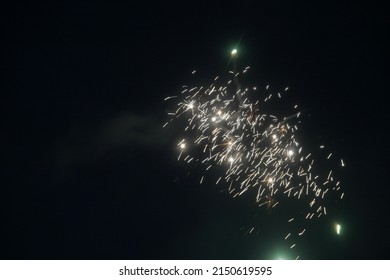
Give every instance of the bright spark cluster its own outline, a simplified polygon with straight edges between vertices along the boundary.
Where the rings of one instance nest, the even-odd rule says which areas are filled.
[[[267,104],[281,99],[288,92],[288,88],[276,93],[270,93],[270,87],[266,86],[262,93],[257,87],[242,88],[237,79],[245,75],[250,67],[246,67],[243,71],[239,72],[230,71],[225,81],[217,77],[208,85],[192,86],[183,86],[180,94],[168,97],[164,100],[176,99],[176,109],[168,114],[172,117],[163,127],[173,122],[184,124],[181,139],[177,142],[178,160],[187,163],[201,163],[205,170],[204,176],[199,180],[201,184],[206,181],[205,177],[208,172],[215,171],[210,177],[214,179],[216,184],[223,184],[233,197],[240,196],[252,189],[256,190],[256,203],[260,206],[266,205],[267,209],[277,206],[280,199],[284,197],[304,200],[308,206],[304,213],[305,220],[309,220],[327,214],[326,206],[322,202],[329,192],[341,192],[338,198],[342,198],[344,194],[340,190],[340,182],[336,180],[332,170],[316,172],[316,160],[311,153],[307,153],[299,142],[297,134],[300,122],[300,113],[296,104],[292,106],[290,115],[279,111],[271,112]],[[302,228],[294,235],[299,236],[305,233],[306,228]],[[326,153],[324,160],[331,160],[332,153]],[[289,233],[284,239],[289,239],[294,233]],[[253,103],[250,99],[262,97]],[[294,242],[289,248],[296,247]],[[294,222],[293,216],[288,222]],[[341,159],[341,166],[346,165]],[[236,50],[231,56],[236,55]],[[322,145],[320,149],[326,148]]]

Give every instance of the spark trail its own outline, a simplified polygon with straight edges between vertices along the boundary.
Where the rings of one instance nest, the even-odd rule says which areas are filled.
[[[214,171],[217,175],[216,184],[223,184],[233,197],[241,196],[249,190],[255,189],[257,194],[254,199],[258,206],[276,207],[283,198],[302,200],[306,201],[306,207],[300,210],[305,220],[310,220],[328,214],[324,202],[329,193],[342,193],[337,196],[340,200],[344,196],[340,189],[340,182],[336,180],[333,170],[327,170],[325,176],[322,161],[321,168],[317,168],[318,153],[305,152],[304,148],[298,141],[298,135],[301,113],[298,109],[298,105],[293,105],[289,113],[278,110],[271,111],[270,103],[280,102],[288,91],[288,87],[281,92],[271,93],[268,85],[263,91],[254,86],[244,88],[238,80],[246,75],[250,68],[249,66],[238,72],[234,66],[234,71],[230,71],[224,78],[216,76],[208,85],[183,86],[181,92],[174,96],[167,97],[165,101],[176,101],[175,110],[169,113],[170,119],[164,126],[177,122],[185,122],[180,141],[177,144],[178,160],[190,164],[196,162],[203,166],[205,173],[200,180],[201,184],[205,182],[207,173]],[[295,233],[296,237],[303,235],[307,228],[303,227]],[[294,234],[290,232],[285,238],[291,240]],[[292,224],[297,217],[291,217],[288,222]],[[232,59],[236,59],[237,51],[232,53]],[[262,98],[253,102],[252,98],[260,96]],[[290,249],[295,248],[295,243],[291,243]],[[332,152],[324,160],[330,160]],[[340,161],[344,167],[344,160]],[[195,75],[196,71],[191,72]]]

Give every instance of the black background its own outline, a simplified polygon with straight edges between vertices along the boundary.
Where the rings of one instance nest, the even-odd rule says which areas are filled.
[[[167,118],[164,97],[176,94],[182,85],[189,81],[191,70],[198,69],[201,83],[227,71],[230,51],[236,45],[239,50],[239,66],[250,65],[259,86],[269,84],[276,88],[291,87],[291,98],[306,109],[303,136],[309,145],[326,144],[348,163],[341,175],[346,196],[344,202],[333,209],[331,217],[313,223],[297,252],[305,259],[388,259],[390,247],[388,161],[388,87],[385,73],[389,30],[384,8],[373,3],[326,1],[298,4],[293,1],[184,1],[180,2],[130,1],[120,3],[88,1],[14,3],[1,10],[2,41],[1,64],[1,239],[0,259],[245,259],[291,257],[283,244],[284,232],[275,225],[273,216],[263,209],[257,209],[251,197],[232,199],[213,184],[198,185],[200,171],[195,170],[187,177],[188,168],[177,163],[175,149],[178,131],[160,129]],[[343,234],[336,237],[331,227],[336,220],[343,224]],[[243,229],[256,224],[256,234],[246,236]]]

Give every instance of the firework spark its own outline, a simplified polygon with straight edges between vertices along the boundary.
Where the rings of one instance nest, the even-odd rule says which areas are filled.
[[[194,162],[201,163],[205,168],[205,172],[215,170],[215,174],[219,174],[215,183],[224,185],[233,197],[240,196],[251,189],[255,189],[257,193],[255,200],[259,206],[275,207],[282,196],[292,199],[301,199],[305,197],[308,204],[303,216],[308,220],[327,214],[325,205],[322,203],[329,192],[336,192],[340,190],[339,183],[334,178],[334,170],[327,170],[325,176],[318,172],[315,164],[317,161],[311,153],[305,153],[304,148],[298,141],[298,134],[301,113],[298,109],[298,105],[294,104],[289,115],[277,110],[271,113],[268,104],[276,100],[281,100],[289,87],[275,94],[269,91],[269,84],[261,93],[257,86],[242,87],[238,79],[246,75],[250,67],[246,67],[241,71],[229,71],[225,80],[218,76],[211,81],[209,85],[189,86],[183,86],[180,94],[166,98],[167,101],[176,100],[176,109],[168,114],[171,118],[164,126],[170,123],[184,121],[185,125],[183,129],[181,139],[177,144],[179,156],[178,160],[188,163]],[[306,228],[301,228],[295,235],[300,236],[305,232]],[[237,58],[237,49],[231,52],[232,59]],[[263,96],[258,101],[251,101],[255,96]],[[325,160],[330,160],[333,153],[328,153]],[[203,183],[207,180],[203,175],[199,183]],[[290,249],[295,248],[295,243],[291,244]],[[294,235],[289,233],[286,238]],[[319,149],[325,149],[322,144]],[[289,222],[295,221],[292,217]],[[340,164],[344,166],[343,159]]]

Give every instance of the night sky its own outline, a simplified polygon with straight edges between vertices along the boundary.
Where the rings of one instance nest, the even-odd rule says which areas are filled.
[[[179,1],[131,1],[115,4],[110,1],[80,1],[14,3],[1,11],[2,40],[1,67],[1,153],[0,190],[1,208],[0,259],[259,259],[292,258],[297,254],[303,259],[390,259],[389,153],[388,90],[385,72],[389,31],[384,8],[372,3],[325,1],[299,5],[290,1]],[[301,139],[311,148],[324,144],[344,159],[346,167],[339,172],[346,198],[328,209],[329,215],[310,224],[305,235],[292,251],[283,240],[287,226],[277,209],[270,211],[256,206],[254,197],[249,195],[234,199],[213,183],[199,185],[201,169],[177,163],[176,144],[181,132],[175,128],[161,129],[168,118],[164,97],[177,94],[183,85],[194,79],[190,74],[196,68],[200,85],[229,70],[230,51],[234,46],[239,49],[238,66],[252,66],[251,75],[259,87],[269,84],[276,88],[290,87],[288,104],[298,103],[304,109]],[[343,225],[343,232],[338,237],[333,228],[335,221]],[[245,235],[245,229],[256,226],[255,234]]]

